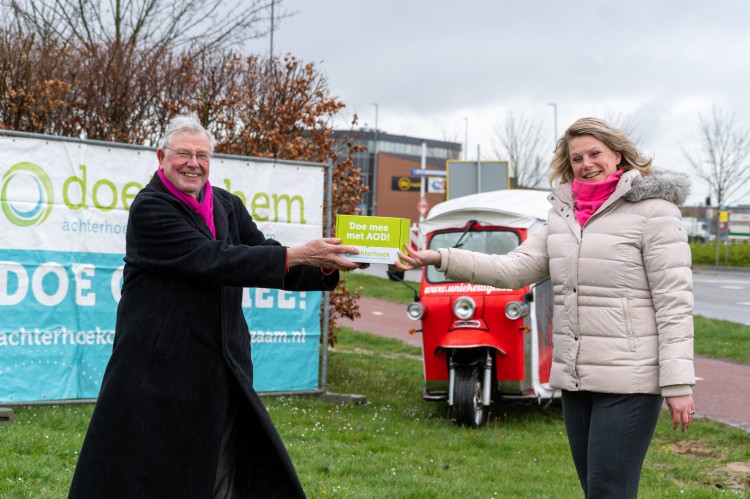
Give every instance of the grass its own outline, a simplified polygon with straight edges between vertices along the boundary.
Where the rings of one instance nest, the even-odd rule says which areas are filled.
[[[707,318],[700,316],[694,316],[694,323],[695,327],[694,348],[696,354],[719,359],[730,360],[750,364],[750,327],[742,324],[721,320]]]
[[[0,448],[2,452],[0,460],[0,499],[30,498],[59,498],[66,497],[84,435],[88,426],[93,408],[92,404],[13,407],[14,423],[0,426]]]
[[[364,406],[335,405],[320,399],[285,397],[264,399],[297,467],[309,497],[395,497],[423,498],[452,497],[581,497],[558,406],[545,410],[534,404],[495,404],[487,426],[476,431],[454,426],[444,403],[428,403],[421,400],[423,374],[420,350],[400,342],[343,329],[338,334],[339,342],[329,357],[329,392],[365,394],[369,403]],[[662,417],[646,461],[641,482],[641,497],[671,497],[706,498],[723,496],[750,497],[750,433],[700,418],[686,434],[672,431],[668,417]],[[90,404],[14,407],[15,423],[0,426],[0,498],[65,498],[93,406]],[[750,363],[750,351],[746,348],[750,327],[696,316],[696,354]],[[413,293],[400,283],[368,275],[352,273],[344,275],[351,288],[362,287],[361,295],[409,303]]]
[[[513,497],[582,498],[570,455],[558,405],[544,409],[535,404],[502,403],[494,405],[488,425],[475,431],[453,425],[445,404],[422,402],[422,364],[419,350],[397,341],[343,329],[339,334],[339,344],[330,354],[330,392],[365,394],[367,405],[338,405],[319,398],[283,397],[263,398],[288,448],[310,498],[345,497],[441,498],[445,497],[500,498]],[[747,470],[750,465],[750,433],[700,418],[686,434],[671,430],[668,418],[662,417],[646,461],[640,491],[643,498],[680,498],[748,497],[750,486]],[[0,462],[0,498],[64,498],[91,412],[91,405],[15,407],[15,423],[0,427],[0,444],[4,455]]]
[[[361,296],[376,298],[407,304],[414,301],[414,292],[401,283],[374,276],[356,272],[341,273],[341,277],[346,287],[353,291],[359,289]],[[419,290],[419,283],[409,282],[407,283]]]

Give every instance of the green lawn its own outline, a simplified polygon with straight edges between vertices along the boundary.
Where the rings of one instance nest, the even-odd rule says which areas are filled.
[[[455,497],[499,498],[514,497],[581,498],[557,404],[545,410],[535,404],[495,404],[488,425],[476,431],[453,425],[445,404],[422,402],[422,364],[419,350],[396,340],[386,339],[345,329],[340,332],[338,346],[329,353],[330,392],[364,394],[368,399],[367,405],[338,405],[321,399],[294,397],[264,398],[310,497],[370,498],[375,497],[432,498]],[[648,455],[641,484],[641,498],[675,498],[748,497],[750,486],[747,470],[750,463],[750,433],[699,418],[686,434],[671,430],[669,420],[663,416]],[[85,405],[16,407],[14,424],[0,426],[0,498],[64,498],[92,408]]]
[[[408,304],[414,301],[414,292],[399,282],[391,281],[388,279],[365,274],[358,272],[343,272],[341,277],[347,287],[353,291],[359,289],[361,296],[376,298]],[[418,290],[420,284],[408,281],[407,283]]]
[[[319,399],[286,397],[264,399],[291,454],[309,497],[385,497],[424,498],[460,497],[497,498],[514,497],[581,498],[557,404],[545,410],[535,404],[495,404],[487,425],[475,431],[453,425],[445,403],[428,403],[421,400],[423,377],[420,350],[396,340],[385,339],[344,328],[338,334],[338,343],[329,356],[329,391],[366,395],[368,405],[339,405]],[[673,431],[666,415],[660,422],[646,462],[641,485],[641,498],[671,498],[750,497],[750,433],[700,418],[686,434]],[[0,498],[64,498],[93,408],[89,404],[14,407],[15,423],[0,426]],[[750,363],[750,327],[696,316],[696,353]],[[412,298],[411,291],[399,283],[361,274],[344,275],[353,287],[362,287],[361,294],[408,303]]]
[[[695,330],[694,349],[696,354],[714,358],[730,360],[750,364],[750,326],[727,321],[706,318],[701,316],[695,316],[694,320]]]

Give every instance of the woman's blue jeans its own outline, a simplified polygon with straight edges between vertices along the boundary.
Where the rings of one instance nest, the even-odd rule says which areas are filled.
[[[636,498],[643,462],[655,429],[663,401],[662,396],[649,394],[614,394],[562,391],[563,415],[572,455],[580,481],[587,499],[619,498]]]

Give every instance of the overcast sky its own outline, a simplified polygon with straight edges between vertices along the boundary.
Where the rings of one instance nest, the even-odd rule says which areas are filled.
[[[494,127],[510,112],[530,118],[548,130],[550,156],[555,128],[553,102],[557,107],[557,134],[581,116],[599,116],[632,125],[633,136],[645,154],[654,157],[656,167],[688,171],[681,149],[695,150],[699,115],[708,116],[713,106],[735,113],[738,125],[750,124],[750,77],[750,1],[632,0],[511,1],[497,0],[285,0],[284,7],[297,14],[280,22],[274,33],[274,54],[289,53],[315,64],[327,76],[331,92],[346,104],[337,127],[344,127],[355,112],[363,126],[375,127],[375,108],[378,104],[378,128],[384,132],[464,143],[467,121],[469,158],[474,160],[479,144],[483,159],[497,159],[493,145]],[[708,189],[696,180],[690,201],[703,201]],[[269,39],[259,39],[248,45],[251,52],[269,52]]]

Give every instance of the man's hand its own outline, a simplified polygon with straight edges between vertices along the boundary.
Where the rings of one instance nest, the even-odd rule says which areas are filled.
[[[307,265],[320,267],[326,269],[347,270],[351,270],[359,268],[366,268],[367,264],[361,264],[349,261],[340,256],[344,253],[356,254],[360,252],[356,247],[350,246],[340,246],[341,239],[335,238],[325,238],[310,241],[301,246],[287,248],[287,254],[290,267],[297,265]]]

